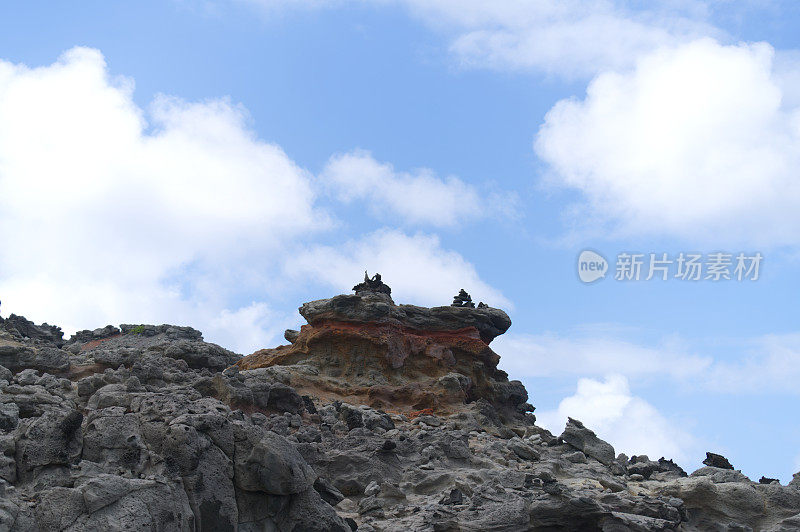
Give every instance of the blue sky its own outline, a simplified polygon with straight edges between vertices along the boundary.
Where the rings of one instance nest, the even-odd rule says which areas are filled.
[[[463,286],[477,299],[508,309],[515,325],[495,344],[505,369],[525,383],[543,424],[558,433],[566,415],[580,418],[623,452],[673,456],[687,469],[698,467],[707,450],[723,453],[748,475],[788,478],[800,469],[800,426],[796,404],[800,371],[800,334],[796,318],[800,185],[800,58],[797,32],[800,10],[793,2],[522,2],[373,1],[85,2],[75,5],[30,2],[0,6],[0,290],[3,315],[13,312],[75,330],[123,322],[175,322],[195,325],[211,340],[244,353],[281,342],[283,328],[299,326],[298,303],[347,291],[367,269],[381,272],[399,303],[444,304]],[[600,281],[586,286],[576,276],[576,258],[587,247],[614,262],[618,253],[761,252],[764,257],[758,282]]]

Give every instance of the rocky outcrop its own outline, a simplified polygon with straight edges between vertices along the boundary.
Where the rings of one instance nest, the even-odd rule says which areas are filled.
[[[54,338],[30,337],[0,322],[0,347],[5,348],[0,377],[0,530],[305,531],[448,531],[601,530],[606,531],[797,530],[800,525],[800,483],[754,482],[710,453],[711,464],[688,475],[670,459],[620,455],[580,421],[570,419],[559,437],[535,425],[522,384],[507,380],[475,323],[501,312],[492,309],[446,326],[437,318],[420,329],[405,322],[344,320],[360,313],[327,314],[340,305],[330,301],[309,307],[328,309],[290,338],[290,345],[244,357],[204,341],[200,332],[187,327],[130,325],[81,331],[60,347]],[[362,288],[359,301],[344,308],[374,306],[379,299],[389,306],[386,316],[410,316],[393,310],[386,290],[377,297]],[[452,307],[477,313],[483,309]]]
[[[56,347],[60,347],[64,344],[63,333],[59,327],[46,324],[37,325],[23,317],[12,314],[4,320],[0,317],[0,322],[5,333],[19,339],[27,339],[39,344],[52,345]]]
[[[734,468],[724,456],[710,452],[706,452],[706,459],[702,462],[710,467],[733,470]]]
[[[66,351],[1,328],[0,340],[8,347],[0,373],[0,530],[352,530],[313,486],[319,475],[301,455],[295,442],[271,429],[273,425],[301,425],[299,412],[305,412],[302,399],[291,389],[270,376],[242,378],[234,372],[222,373],[241,357],[218,346],[204,342],[199,331],[182,326],[122,326],[79,332],[65,344]],[[246,415],[239,405],[249,406]]]
[[[236,365],[245,373],[266,367],[283,376],[286,383],[305,395],[312,395],[330,401],[356,402],[387,411],[408,414],[424,410],[440,415],[471,412],[496,433],[508,433],[514,426],[520,432],[535,419],[530,413],[534,408],[527,403],[527,393],[519,381],[509,381],[506,373],[496,367],[500,357],[488,346],[491,340],[508,329],[511,321],[501,309],[447,306],[427,308],[410,305],[395,305],[382,282],[374,292],[364,282],[355,287],[357,293],[304,303],[298,311],[309,322],[298,331],[287,331],[285,336],[291,345],[259,351],[242,359]]]

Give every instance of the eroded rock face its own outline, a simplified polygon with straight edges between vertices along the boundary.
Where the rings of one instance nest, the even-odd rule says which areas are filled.
[[[299,454],[295,443],[269,427],[285,420],[286,405],[303,412],[303,401],[292,388],[267,375],[256,379],[221,373],[241,357],[220,347],[202,341],[202,335],[193,329],[169,326],[134,326],[110,327],[77,333],[62,350],[37,338],[28,338],[2,328],[0,334],[10,367],[0,367],[0,530],[305,530],[311,515],[318,530],[350,530],[346,522],[315,491],[316,470]],[[249,416],[236,407],[247,404]],[[57,350],[59,363],[52,363]]]
[[[432,308],[395,304],[386,291],[368,291],[364,282],[356,287],[358,293],[304,303],[299,313],[309,322],[298,331],[287,331],[286,337],[292,345],[259,351],[242,359],[236,365],[245,373],[262,368],[271,368],[285,377],[286,382],[302,394],[364,404],[384,410],[405,413],[426,410],[439,414],[475,411],[486,424],[494,427],[495,432],[507,433],[511,424],[522,430],[536,418],[529,414],[533,409],[527,402],[527,393],[519,381],[510,381],[505,373],[497,368],[499,357],[488,345],[493,338],[507,330],[512,322],[501,309],[445,306]]]
[[[427,331],[389,322],[320,321],[305,326],[289,345],[240,360],[238,355],[202,340],[200,332],[186,327],[137,325],[110,326],[78,333],[60,348],[55,342],[0,328],[0,341],[11,367],[0,366],[0,530],[289,531],[375,531],[596,530],[615,531],[684,530],[797,530],[800,525],[800,484],[756,483],[719,461],[688,475],[670,459],[615,455],[613,448],[577,420],[570,420],[559,438],[539,427],[524,413],[527,394],[521,384],[507,379],[475,326]]]

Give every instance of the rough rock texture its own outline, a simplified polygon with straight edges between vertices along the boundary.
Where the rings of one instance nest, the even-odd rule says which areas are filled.
[[[241,357],[204,340],[199,332],[188,327],[126,325],[79,332],[61,349],[40,336],[28,339],[6,320],[0,324],[0,355],[7,366],[0,368],[0,530],[333,530],[350,531],[350,527],[314,489],[317,472],[298,452],[297,443],[270,429],[272,424],[300,426],[303,401],[291,388],[266,375],[251,379],[225,370]]]
[[[585,455],[596,459],[600,462],[606,465],[610,465],[615,458],[614,448],[606,442],[599,439],[594,432],[587,428],[579,421],[569,418],[561,439],[579,450]]]
[[[40,329],[19,327],[20,319],[0,321],[0,524],[0,530],[305,531],[460,531],[593,530],[613,531],[796,530],[800,528],[800,472],[790,484],[753,482],[733,468],[708,466],[688,475],[671,460],[614,454],[614,449],[577,420],[570,420],[559,438],[536,426],[521,385],[508,382],[475,324],[477,314],[446,329],[438,318],[422,328],[401,323],[324,318],[305,325],[291,345],[244,358],[202,339],[201,333],[188,327],[128,325],[79,332],[64,344],[58,334],[42,335]],[[339,303],[321,303],[313,308],[336,309]]]
[[[36,343],[43,343],[52,344],[57,347],[61,347],[64,343],[63,337],[63,333],[59,327],[49,325],[46,323],[37,326],[31,321],[21,316],[12,314],[2,322],[5,332],[19,339],[24,338],[34,341]]]
[[[366,404],[372,407],[403,414],[424,410],[440,415],[449,415],[461,412],[474,412],[496,433],[507,432],[516,426],[520,432],[534,419],[529,413],[534,409],[527,402],[527,393],[519,381],[509,381],[506,373],[496,367],[500,358],[488,345],[491,340],[508,329],[511,319],[500,309],[444,306],[430,309],[411,305],[396,305],[387,293],[366,291],[362,286],[357,295],[344,295],[303,304],[299,311],[308,322],[298,331],[286,331],[290,345],[259,351],[237,362],[239,368],[247,371],[268,368],[303,395],[312,395],[329,402],[335,400]]]
[[[389,324],[407,328],[425,331],[460,331],[464,329],[474,327],[483,341],[488,343],[497,336],[504,333],[511,326],[511,320],[505,312],[499,309],[489,307],[478,309],[466,307],[444,306],[428,308],[411,305],[395,305],[390,296],[382,293],[363,292],[355,295],[341,295],[330,298],[304,303],[299,310],[301,314],[310,324],[314,325],[325,320],[341,322],[372,323]]]
[[[729,469],[733,470],[734,468],[724,456],[710,452],[705,453],[707,456],[703,463],[708,466],[724,469]]]

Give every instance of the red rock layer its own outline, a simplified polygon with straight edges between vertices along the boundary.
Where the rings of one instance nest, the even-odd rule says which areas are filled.
[[[392,324],[343,322],[330,320],[321,320],[303,327],[293,345],[258,351],[240,360],[237,365],[242,371],[280,365],[291,373],[291,385],[300,392],[328,400],[337,399],[352,403],[362,403],[386,410],[408,412],[429,408],[438,413],[458,412],[465,405],[481,397],[493,402],[502,401],[497,395],[497,382],[508,382],[504,373],[496,369],[499,358],[481,338],[476,327],[445,331],[419,330]]]

